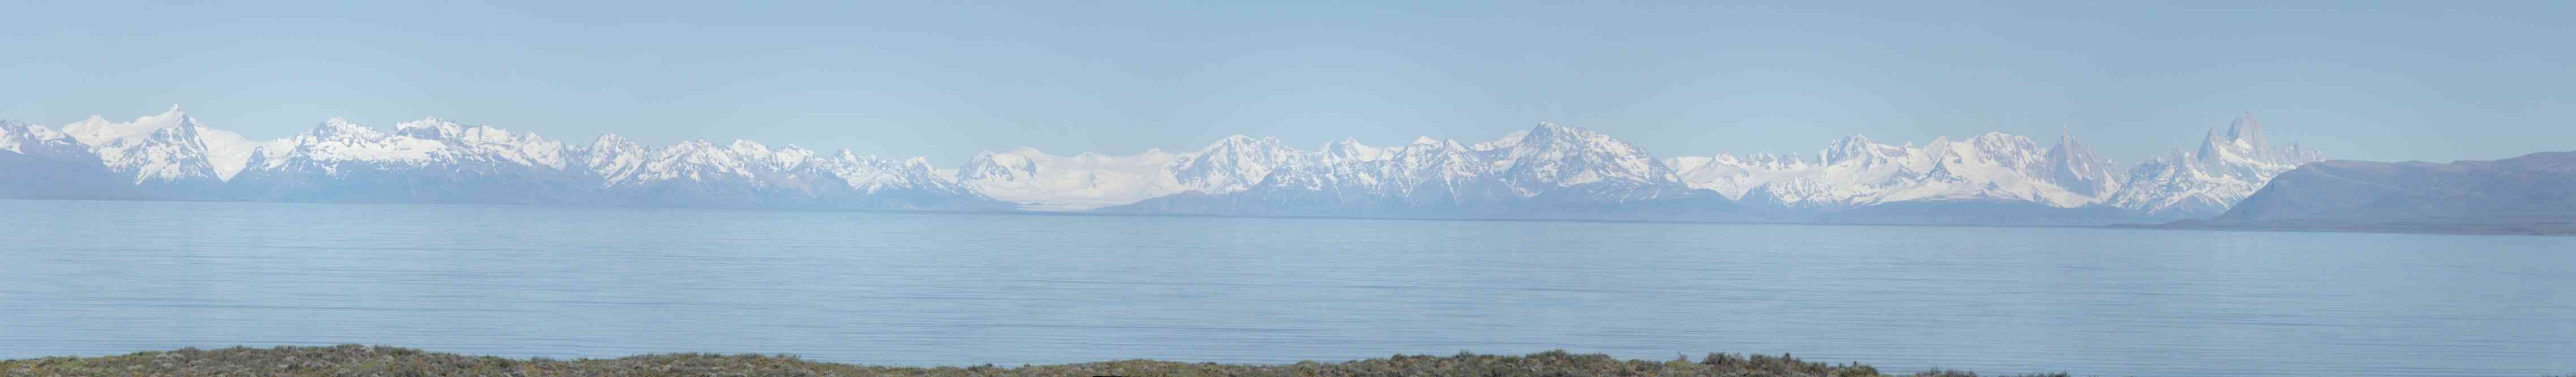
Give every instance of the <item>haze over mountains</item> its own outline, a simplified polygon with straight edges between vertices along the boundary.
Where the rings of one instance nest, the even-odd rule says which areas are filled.
[[[2111,161],[2067,134],[2045,145],[2025,136],[1995,133],[1895,145],[1854,135],[1825,143],[1815,153],[1796,155],[1657,155],[1600,132],[1546,123],[1477,143],[1421,138],[1405,145],[1371,146],[1348,139],[1305,151],[1270,138],[1230,136],[1193,151],[1148,151],[1123,157],[1088,153],[1060,156],[1028,148],[979,153],[948,173],[919,157],[893,158],[744,141],[640,145],[613,134],[578,143],[434,118],[396,124],[389,131],[332,118],[290,138],[257,141],[204,125],[175,108],[165,113],[117,123],[97,117],[56,128],[15,122],[0,123],[0,197],[315,202],[519,204],[979,211],[1085,211],[1155,214],[1473,218],[1544,218],[1970,224],[2105,224],[2217,217],[2277,176],[2323,157],[2294,144],[2273,145],[2249,115],[2208,133],[2199,145],[2128,165]]]

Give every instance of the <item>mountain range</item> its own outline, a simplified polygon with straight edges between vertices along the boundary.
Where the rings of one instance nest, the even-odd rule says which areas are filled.
[[[952,170],[936,169],[923,158],[890,158],[758,143],[689,141],[666,146],[640,145],[612,133],[579,145],[528,133],[434,118],[398,123],[388,131],[333,118],[286,139],[255,140],[204,125],[175,107],[167,112],[119,123],[95,117],[58,128],[0,121],[0,197],[315,202],[509,204],[969,211],[1085,211],[1109,213],[1280,216],[1638,219],[1868,223],[2097,224],[2152,222],[2218,216],[2278,175],[2323,158],[2304,147],[2270,145],[2250,116],[2208,133],[2200,145],[2123,167],[2067,135],[2045,146],[2025,136],[1993,133],[1914,144],[1888,144],[1857,136],[1836,139],[1811,154],[1660,156],[1600,132],[1548,123],[1475,144],[1425,138],[1397,146],[1371,146],[1347,139],[1307,152],[1273,139],[1232,135],[1194,151],[1057,156],[1029,148],[978,153]]]
[[[511,204],[918,210],[1007,210],[1012,205],[985,197],[938,173],[922,158],[888,159],[841,150],[826,153],[793,146],[774,148],[746,140],[720,145],[698,140],[660,147],[641,146],[616,135],[602,135],[588,145],[574,145],[532,134],[431,118],[397,124],[390,132],[334,118],[285,139],[256,141],[206,126],[174,107],[170,111],[118,124],[96,117],[56,129],[16,122],[0,122],[0,159],[1,193],[13,198],[58,198],[379,203]]]

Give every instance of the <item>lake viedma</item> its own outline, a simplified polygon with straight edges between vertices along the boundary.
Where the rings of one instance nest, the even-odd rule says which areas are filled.
[[[1850,3],[1358,2],[1315,3],[775,2],[37,2],[2,5],[0,120],[0,376],[1656,376],[1661,377],[2576,376],[2576,126],[2576,48],[2576,2],[2362,3],[1854,2]]]
[[[1891,373],[1942,367],[1990,373],[2068,371],[2107,375],[2371,375],[2400,373],[2527,375],[2566,369],[2576,309],[2576,237],[2188,231],[2122,229],[1078,216],[460,206],[64,201],[1,201],[0,234],[18,251],[0,255],[0,321],[14,330],[0,336],[1,357],[99,355],[190,346],[388,344],[470,354],[571,358],[671,352],[794,353],[813,360],[888,365],[1056,364],[1133,358],[1239,363],[1353,360],[1416,353],[1529,353],[1558,349],[1658,360],[1716,350],[1785,353],[1815,361],[1865,362]]]

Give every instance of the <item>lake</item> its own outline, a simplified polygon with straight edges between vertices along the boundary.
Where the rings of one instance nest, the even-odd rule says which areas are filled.
[[[1528,353],[1554,349],[1658,360],[1710,352],[1790,354],[1815,361],[1869,363],[1892,373],[1937,367],[1991,373],[2066,371],[2082,375],[2535,375],[2576,373],[2576,237],[2207,231],[2103,228],[1951,227],[1014,215],[469,206],[0,200],[0,358],[113,354],[184,347],[380,344],[458,353],[566,358],[673,352],[793,354],[824,361],[905,365],[1060,363],[1133,358],[1218,362],[1339,361],[1401,354]]]

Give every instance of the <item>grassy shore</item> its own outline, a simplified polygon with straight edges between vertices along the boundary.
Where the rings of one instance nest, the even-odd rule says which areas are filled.
[[[1807,362],[1784,356],[1711,354],[1696,360],[1679,359],[1668,361],[1622,360],[1599,354],[1581,355],[1557,351],[1520,356],[1461,354],[1450,356],[1402,356],[1335,363],[1308,362],[1274,365],[1249,365],[1132,360],[1056,365],[941,367],[930,368],[873,366],[807,361],[792,356],[691,354],[640,355],[613,359],[548,360],[461,355],[382,346],[345,345],[326,347],[233,348],[204,350],[194,348],[99,357],[51,357],[0,361],[0,375],[13,376],[1835,376],[1882,376],[1881,372],[1867,365]],[[1967,372],[1931,371],[1897,376],[1976,376]]]

